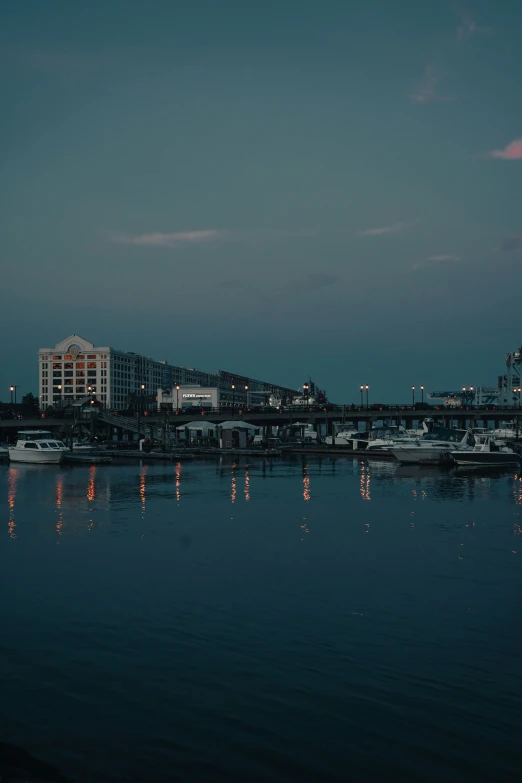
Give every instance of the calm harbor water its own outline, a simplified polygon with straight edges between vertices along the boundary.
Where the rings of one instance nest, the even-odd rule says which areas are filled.
[[[61,767],[63,773],[79,781],[378,781],[514,781],[520,778],[522,716],[522,479],[512,471],[492,475],[462,474],[345,459],[275,461],[247,458],[177,464],[128,464],[93,467],[0,466],[2,597],[2,642],[0,652],[0,740],[12,742]]]

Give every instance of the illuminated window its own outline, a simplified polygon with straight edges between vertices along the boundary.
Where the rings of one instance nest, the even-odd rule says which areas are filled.
[[[78,354],[78,357],[76,358],[81,359],[85,359],[85,355],[81,354]]]
[[[64,368],[67,369],[73,369],[73,363],[64,363]]]
[[[53,365],[53,369],[60,369],[62,368],[62,364],[60,363],[54,363]]]
[[[76,368],[79,369],[84,369],[85,367],[85,363],[83,362],[77,362],[76,364]]]
[[[53,355],[53,360],[61,360],[62,358],[62,356],[60,355]]]
[[[68,354],[66,354],[65,356],[64,354],[64,359],[67,360],[68,360],[72,359],[72,355]]]
[[[87,357],[87,359],[96,359],[97,357],[97,355],[95,354],[88,354]]]
[[[96,362],[88,362],[87,364],[87,368],[94,369],[96,369],[97,365]]]

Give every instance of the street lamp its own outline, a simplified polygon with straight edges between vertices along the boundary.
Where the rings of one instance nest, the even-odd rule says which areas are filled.
[[[424,400],[424,387],[422,384],[420,388],[421,390],[421,401],[423,404]]]
[[[362,385],[360,385],[360,395],[361,399],[360,404],[362,410],[363,407],[363,394],[364,386]]]
[[[13,392],[14,394],[14,403],[16,406],[16,391],[18,387],[17,385],[10,385],[11,399],[11,405],[13,402]]]
[[[62,391],[62,386],[60,383],[57,387],[59,392],[59,398],[60,406],[60,410],[62,410],[63,404],[63,398],[61,393]]]
[[[235,384],[232,384],[231,388],[232,388],[233,399],[232,402],[232,416],[234,419],[235,401]]]
[[[305,405],[308,405],[309,400],[308,395],[309,385],[307,384],[303,384],[303,393],[304,401]]]
[[[245,388],[246,405],[247,409],[248,407],[248,385],[245,385],[244,390]]]
[[[366,393],[366,407],[368,410],[369,406],[369,386],[367,383],[365,387]]]
[[[178,413],[179,409],[179,394],[180,386],[178,385],[176,385],[176,410]]]
[[[412,406],[416,405],[415,404],[415,387],[416,386],[412,385]]]

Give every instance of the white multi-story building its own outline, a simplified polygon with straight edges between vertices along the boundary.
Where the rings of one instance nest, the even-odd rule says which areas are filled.
[[[40,348],[39,353],[39,397],[41,410],[51,406],[64,407],[94,397],[107,408],[122,410],[136,405],[139,397],[143,406],[153,409],[167,401],[167,396],[170,392],[170,404],[177,398],[179,406],[198,397],[179,396],[179,387],[185,387],[181,395],[199,395],[201,400],[210,400],[214,408],[223,401],[259,403],[268,398],[269,393],[277,393],[281,396],[292,394],[291,390],[224,371],[209,373],[192,368],[176,366],[163,361],[157,361],[142,355],[106,347],[99,347],[75,334],[58,343],[52,348]],[[157,392],[164,389],[165,399]],[[209,397],[200,397],[203,393],[212,395]]]
[[[91,395],[107,407],[117,410],[124,410],[136,395],[155,399],[158,387],[170,387],[180,384],[216,383],[218,376],[189,368],[177,367],[161,361],[156,361],[145,356],[108,347],[100,347],[77,335],[72,335],[51,348],[40,348],[39,353],[39,396],[41,408],[70,405]]]

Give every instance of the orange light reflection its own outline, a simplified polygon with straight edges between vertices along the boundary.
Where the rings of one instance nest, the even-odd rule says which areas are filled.
[[[16,487],[19,476],[19,471],[14,468],[9,468],[8,473],[8,501],[9,509],[8,532],[11,539],[16,539],[16,536],[15,527],[16,529],[15,514]]]
[[[87,490],[87,500],[90,502],[94,501],[96,494],[95,484],[95,480],[97,469],[94,465],[89,468],[89,478]]]
[[[57,478],[56,491],[56,508],[58,512],[58,520],[56,526],[56,533],[60,536],[62,531],[63,523],[63,514],[62,510],[63,494],[63,475],[59,474]]]

